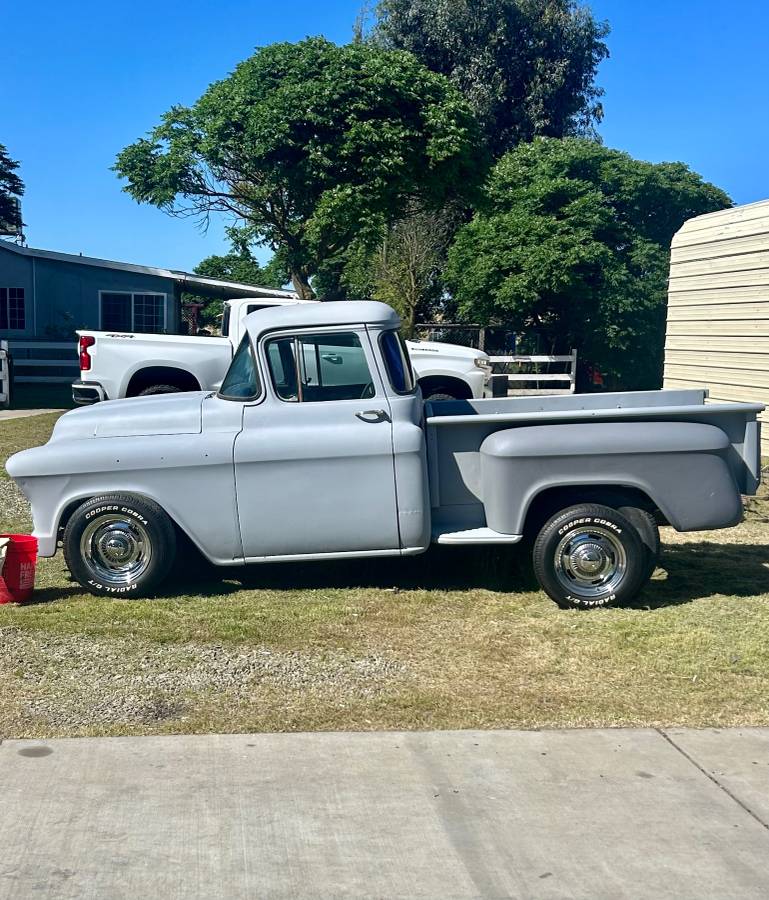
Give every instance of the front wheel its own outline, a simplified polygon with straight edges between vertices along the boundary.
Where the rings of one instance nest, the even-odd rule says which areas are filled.
[[[628,518],[611,507],[587,503],[570,507],[553,515],[539,532],[533,547],[533,564],[536,577],[544,591],[560,606],[586,609],[622,604],[633,600],[650,576],[648,551],[638,531]]]
[[[423,398],[426,401],[450,401],[458,399],[458,398],[451,394],[450,394],[443,391],[439,392],[433,393]]]
[[[173,525],[165,512],[151,500],[124,494],[109,494],[92,499],[82,504],[71,516],[64,532],[63,544],[65,560],[74,578],[88,591],[98,596],[140,597],[149,594],[168,573],[173,563],[176,550],[176,536]]]

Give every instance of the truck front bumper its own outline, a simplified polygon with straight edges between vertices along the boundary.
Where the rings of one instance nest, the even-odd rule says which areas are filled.
[[[72,395],[75,403],[81,405],[88,405],[105,400],[107,397],[103,388],[99,383],[93,382],[76,381],[72,385]]]

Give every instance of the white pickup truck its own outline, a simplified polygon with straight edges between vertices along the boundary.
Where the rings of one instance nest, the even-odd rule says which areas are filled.
[[[242,298],[226,301],[222,325],[223,337],[107,332],[80,330],[78,346],[81,376],[72,386],[73,400],[81,405],[136,396],[218,389],[245,332],[244,319],[250,313],[279,306],[307,303],[317,305],[317,301],[300,301],[286,294],[272,298]],[[411,363],[425,399],[481,399],[492,370],[489,358],[484,352],[467,347],[439,342],[406,341]]]

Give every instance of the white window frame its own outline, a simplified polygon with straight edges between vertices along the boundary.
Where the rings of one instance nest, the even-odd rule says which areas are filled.
[[[147,290],[127,291],[103,289],[98,291],[99,301],[99,330],[103,330],[102,299],[104,294],[119,295],[131,297],[131,311],[130,315],[131,321],[131,332],[135,332],[135,295],[149,295],[163,298],[163,320],[162,333],[167,333],[168,327],[168,293]]]
[[[11,328],[10,325],[4,330],[8,332],[18,333],[22,333],[28,330],[27,301],[27,292],[24,286],[12,286],[0,285],[0,289],[4,290],[8,292],[11,290],[21,290],[23,295],[24,323],[24,328]],[[10,324],[10,298],[6,292],[5,302],[6,306],[6,321]]]

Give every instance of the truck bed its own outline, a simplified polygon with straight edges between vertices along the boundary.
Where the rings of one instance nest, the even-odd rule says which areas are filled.
[[[760,427],[755,417],[764,409],[761,404],[707,402],[707,390],[697,390],[667,390],[605,394],[490,399],[486,400],[431,402],[426,403],[426,429],[434,532],[440,542],[471,542],[473,529],[485,530],[480,447],[488,436],[503,430],[542,425],[597,422],[689,422],[715,426],[724,432],[729,442],[724,455],[741,494],[754,494],[760,481]]]

